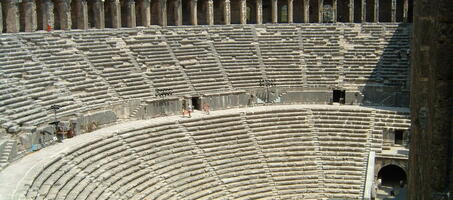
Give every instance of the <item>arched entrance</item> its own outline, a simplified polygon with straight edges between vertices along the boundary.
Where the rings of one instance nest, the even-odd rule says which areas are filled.
[[[378,175],[378,179],[381,179],[381,185],[385,186],[396,187],[404,187],[405,184],[406,186],[407,180],[407,176],[405,171],[400,167],[396,165],[391,164],[384,167],[379,170]]]

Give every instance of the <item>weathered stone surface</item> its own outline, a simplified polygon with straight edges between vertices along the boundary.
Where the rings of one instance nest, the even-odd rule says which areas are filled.
[[[287,197],[317,199],[361,199],[365,182],[372,183],[372,170],[368,170],[369,181],[365,180],[369,152],[365,146],[372,146],[376,151],[384,146],[382,141],[369,139],[370,124],[377,120],[394,121],[385,126],[393,129],[404,123],[409,130],[408,109],[391,108],[384,110],[353,106],[303,105],[285,105],[283,106],[268,106],[214,111],[209,114],[198,112],[192,113],[192,118],[173,116],[122,123],[98,131],[94,134],[85,134],[30,155],[29,160],[24,160],[14,163],[7,173],[0,173],[0,194],[9,199],[11,190],[15,185],[13,181],[28,177],[15,195],[30,199],[44,195],[51,196],[58,193],[62,196],[84,194],[82,190],[72,189],[86,186],[96,180],[106,182],[113,179],[119,183],[93,190],[94,194],[105,191],[121,191],[117,198],[124,197],[131,187],[143,187],[149,192],[160,192],[164,185],[172,184],[175,190],[181,191],[178,198],[184,199],[194,192],[204,195],[212,195],[210,191],[218,190],[217,199],[229,194],[236,197],[244,194],[242,189],[234,186],[243,184],[248,187],[251,195],[256,195],[255,190],[277,191],[259,194],[261,198],[277,199]],[[44,184],[40,181],[35,181],[56,174],[61,175],[59,179],[49,178]],[[143,171],[151,166],[155,167],[161,178],[157,178],[154,171]],[[13,173],[19,178],[12,180],[5,180],[4,176]],[[316,129],[323,129],[323,137],[315,137]],[[383,126],[373,126],[373,131],[381,130]],[[199,187],[198,182],[214,183]],[[36,161],[25,166],[23,162],[31,160]],[[153,181],[154,187],[149,187],[148,180]],[[45,185],[49,188],[44,191],[38,190]],[[186,175],[174,174],[177,169]],[[342,176],[348,176],[349,180],[338,178]],[[185,186],[178,184],[187,179]],[[136,197],[143,195],[138,189]],[[321,179],[319,173],[325,172]],[[87,177],[85,172],[93,175]],[[37,169],[30,173],[29,169]],[[85,173],[80,173],[82,167]],[[230,191],[225,188],[235,188]],[[115,165],[111,168],[104,168]]]
[[[16,125],[14,126],[12,126],[7,129],[7,132],[13,134],[19,133],[21,131],[21,127]]]
[[[269,0],[270,5],[267,1],[263,10],[263,0],[255,0],[247,2],[246,0],[219,0],[219,5],[212,0],[189,0],[183,4],[181,0],[158,0],[154,1],[146,0],[71,0],[4,0],[0,6],[4,8],[3,13],[0,17],[0,21],[5,21],[0,26],[4,25],[7,32],[17,32],[21,31],[30,32],[38,30],[61,30],[94,28],[101,29],[106,27],[113,28],[127,27],[132,28],[137,25],[146,26],[151,25],[151,16],[153,16],[153,24],[167,26],[167,21],[172,19],[171,25],[182,25],[183,17],[182,10],[186,10],[190,14],[184,14],[184,21],[189,21],[193,25],[200,23],[211,25],[216,21],[222,21],[226,25],[233,23],[247,24],[247,9],[252,8],[250,17],[257,18],[249,20],[257,24],[270,23],[278,23],[282,21],[290,23],[297,22],[323,22],[324,5],[330,7],[334,18],[329,21],[337,22],[337,0],[326,1],[322,0],[303,0],[303,4],[293,0]],[[367,19],[366,10],[371,11],[373,16],[368,16],[368,21],[378,22],[380,13],[378,0],[370,2],[361,0],[362,8],[361,17],[364,23]],[[397,13],[396,0],[392,0],[392,5],[386,13],[386,18],[391,18],[395,23]],[[354,0],[348,0],[349,9],[348,20],[343,20],[353,22],[355,6]],[[403,11],[400,21],[408,22],[408,13],[409,7],[408,0],[404,0]],[[281,1],[287,5],[287,19],[281,19],[282,7]],[[293,10],[302,10],[303,14],[298,13]],[[221,18],[221,20],[214,20],[214,16]],[[253,7],[247,4],[255,4]],[[366,3],[372,4],[367,7]],[[0,27],[0,31],[4,30]]]
[[[411,95],[412,129],[409,174],[409,199],[453,199],[453,145],[453,69],[451,52],[453,52],[453,6],[451,0],[417,0],[414,9],[414,36],[412,46],[412,78]]]
[[[117,118],[116,114],[112,111],[108,110],[106,111],[102,111],[90,114],[85,115],[80,118],[78,123],[80,123],[81,128],[87,132],[90,132],[97,129],[101,126],[106,124],[110,124],[114,122],[116,122]]]
[[[20,28],[20,22],[18,2],[15,0],[6,0],[2,2],[2,6],[4,11],[3,15],[6,17],[2,20],[5,20],[6,28],[6,32],[11,33],[19,32]]]
[[[4,32],[3,31],[3,15],[2,12],[3,14],[2,8],[2,4],[0,1],[0,33]]]

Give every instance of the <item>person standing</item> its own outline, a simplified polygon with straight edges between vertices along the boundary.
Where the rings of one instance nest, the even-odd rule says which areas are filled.
[[[189,118],[191,118],[191,114],[193,111],[193,105],[190,104],[188,107],[188,114]]]
[[[203,103],[203,109],[206,114],[209,115],[209,105],[207,103]]]

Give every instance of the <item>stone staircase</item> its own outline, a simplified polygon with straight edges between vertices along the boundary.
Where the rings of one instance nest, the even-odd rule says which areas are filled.
[[[147,104],[146,102],[142,102],[138,107],[133,110],[129,116],[130,119],[141,119],[137,116],[139,113]]]
[[[188,130],[186,126],[184,125],[179,121],[176,122],[181,132],[183,132],[189,139],[190,143],[195,147],[195,151],[196,151],[198,155],[197,157],[202,160],[206,167],[207,165],[208,167],[208,171],[215,175],[215,179],[222,183],[221,186],[225,192],[226,190],[228,199],[231,198],[232,198],[230,188],[227,187],[225,183],[219,176],[216,171],[210,163],[206,158],[206,156],[204,153],[203,149],[200,148],[197,144],[193,137],[193,136]]]
[[[269,181],[270,182],[274,185],[273,186],[272,190],[275,196],[275,199],[280,199],[276,185],[274,181],[270,170],[268,164],[269,162],[264,155],[263,150],[260,146],[254,133],[247,123],[246,113],[242,112],[240,113],[241,119],[241,121],[247,132],[251,137],[253,141],[254,145],[258,150],[260,158],[263,162],[262,163],[263,167],[264,165],[265,175]]]
[[[16,141],[14,140],[6,140],[3,145],[0,146],[1,147],[3,147],[0,150],[0,170],[6,167],[13,158],[12,156],[16,148]]]
[[[196,92],[195,88],[194,88],[193,84],[187,74],[183,69],[176,56],[174,52],[170,46],[168,41],[166,37],[165,36],[161,36],[161,40],[166,44],[167,48],[169,51],[171,58],[175,61],[177,69],[179,70],[182,75],[182,76],[187,84],[191,92]]]
[[[313,138],[315,150],[314,149],[315,155],[315,162],[317,167],[318,183],[318,188],[323,188],[324,184],[325,176],[323,168],[322,154],[319,140],[319,136],[316,134],[313,134]],[[313,113],[311,109],[308,109],[307,114],[308,112],[308,117],[307,122],[311,131],[314,133],[317,133],[318,131],[315,126],[315,123],[313,117]]]

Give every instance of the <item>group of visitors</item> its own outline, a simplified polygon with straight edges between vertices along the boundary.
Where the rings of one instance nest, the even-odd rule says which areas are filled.
[[[182,115],[184,118],[185,116],[186,112],[187,113],[189,118],[191,118],[191,113],[192,113],[194,108],[192,104],[191,104],[186,107],[187,106],[183,106]],[[209,115],[210,113],[210,108],[209,104],[205,103],[203,103],[202,109],[205,114]]]

